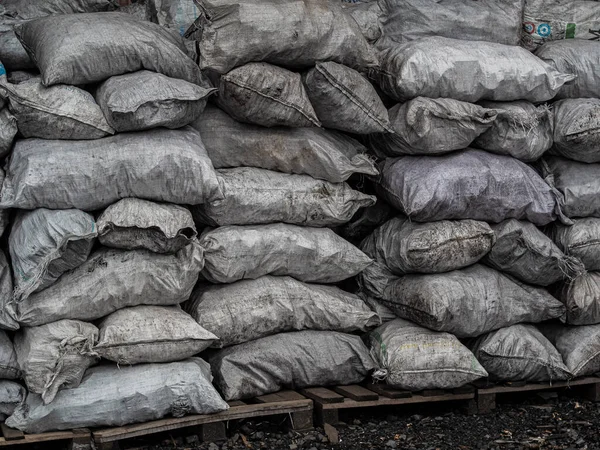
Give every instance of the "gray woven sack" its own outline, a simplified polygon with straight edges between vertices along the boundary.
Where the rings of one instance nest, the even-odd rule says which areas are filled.
[[[17,36],[30,56],[35,62],[42,75],[42,83],[46,86],[63,83],[75,85],[95,83],[106,79],[112,76],[144,69],[155,71],[174,78],[178,78],[197,84],[201,84],[201,71],[188,55],[183,40],[168,30],[125,13],[109,12],[96,13],[74,14],[48,16],[18,25],[15,29]]]
[[[255,279],[265,275],[284,276],[291,276],[301,281],[311,283],[335,283],[356,275],[372,264],[372,260],[360,250],[327,228],[314,228],[278,223],[278,224],[243,226],[227,226],[205,230],[200,237],[200,244],[205,250],[205,267],[202,274],[207,280],[216,283],[230,283],[243,279]]]
[[[119,367],[115,364],[103,365],[89,369],[78,387],[59,392],[52,403],[43,405],[40,395],[30,394],[25,402],[17,408],[12,416],[7,419],[8,426],[30,433],[40,433],[56,430],[70,430],[75,428],[124,426],[131,423],[148,422],[170,416],[179,417],[189,414],[210,414],[227,410],[229,406],[222,399],[211,384],[210,366],[200,358],[191,358],[183,361],[165,364],[149,364]]]
[[[162,128],[141,132],[119,134],[106,138],[89,141],[73,141],[30,139],[18,141],[12,153],[0,195],[0,208],[13,207],[23,209],[47,208],[54,209],[74,208],[91,211],[106,207],[122,198],[133,197],[179,204],[198,204],[210,200],[222,198],[216,173],[202,143],[199,133],[190,126],[177,130],[169,130]]]
[[[475,42],[439,37],[428,37],[386,49],[380,54],[381,68],[374,73],[383,91],[397,101],[406,101],[420,96],[432,98],[449,98],[469,102],[476,102],[480,100],[510,101],[517,100],[527,100],[533,102],[542,102],[554,98],[564,84],[574,79],[575,75],[560,72],[523,48],[519,47],[480,41]]]
[[[200,43],[200,68],[223,74],[234,68],[253,61],[261,61],[290,68],[309,68],[319,61],[333,61],[359,70],[378,65],[377,54],[363,36],[357,22],[345,13],[339,1],[333,0],[254,0],[232,1],[195,0],[204,14],[195,22],[202,31]]]
[[[310,330],[278,334],[220,350],[209,359],[215,379],[214,383],[227,401],[243,399],[263,395],[285,389],[301,389],[306,387],[361,383],[376,366],[359,336],[329,331],[314,331]]]
[[[205,203],[191,208],[196,221],[212,226],[266,224],[279,222],[313,227],[336,226],[348,222],[358,209],[375,204],[376,198],[352,189],[345,183],[331,183],[321,180],[317,180],[307,175],[293,175],[255,168],[218,169],[220,187],[225,199]]]
[[[524,0],[486,0],[474,2],[470,0],[456,0],[449,2],[434,0],[385,0],[380,2],[381,12],[380,20],[382,32],[382,37],[377,42],[377,46],[381,49],[406,42],[430,36],[441,36],[469,41],[486,41],[509,45],[518,45],[521,37]]]
[[[214,93],[217,89],[197,85],[184,80],[169,77],[162,74],[145,70],[141,70],[136,72],[127,74],[114,76],[105,81],[98,87],[95,97],[110,125],[118,132],[134,131],[162,127],[173,129],[180,128],[192,122],[198,118],[206,105],[208,97]]]
[[[497,223],[509,218],[524,219],[541,226],[560,218],[565,221],[558,199],[560,194],[543,180],[530,166],[509,156],[496,155],[480,150],[467,149],[463,151],[440,156],[407,156],[385,160],[380,166],[381,176],[377,188],[380,195],[391,205],[405,214],[412,220],[423,222],[451,219],[471,219]]]
[[[489,374],[490,380],[503,381],[551,382],[558,380],[565,380],[572,377],[559,352],[535,326],[528,324],[519,324],[497,330],[480,337],[468,346]]]
[[[282,127],[268,128],[238,122],[217,107],[209,104],[199,119],[191,124],[199,133],[215,168],[248,167],[255,167],[293,174],[306,174],[315,178],[337,183],[344,181],[355,173],[370,175],[377,175],[378,171],[363,145],[345,134],[320,128],[286,128]]]

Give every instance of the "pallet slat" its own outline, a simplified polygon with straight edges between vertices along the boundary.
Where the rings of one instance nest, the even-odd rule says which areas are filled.
[[[238,400],[234,401],[227,402],[231,409],[232,406],[233,407],[246,405],[246,403],[242,401]]]
[[[367,384],[368,389],[380,395],[385,397],[394,399],[399,398],[409,398],[414,394],[410,391],[403,390],[391,388],[384,384]]]
[[[81,437],[79,436],[75,436],[72,431],[60,431],[56,432],[52,432],[37,434],[24,434],[23,439],[13,440],[8,440],[4,437],[0,438],[0,447],[8,446],[23,445],[35,443],[47,442],[56,441],[67,440],[71,440],[75,437]]]
[[[390,406],[421,403],[448,401],[469,400],[475,398],[475,394],[471,393],[469,394],[447,394],[440,396],[425,397],[421,395],[416,395],[406,398],[385,398],[379,397],[379,400],[369,401],[357,401],[347,398],[346,397],[342,403],[335,403],[319,405],[322,410],[338,409],[342,409],[366,407],[379,406]]]
[[[344,397],[337,393],[326,388],[320,387],[315,388],[308,388],[301,391],[301,393],[307,397],[318,401],[322,403],[339,403],[344,401]]]
[[[420,394],[424,397],[433,397],[446,395],[449,393],[448,392],[442,389],[429,389],[427,390],[422,390]]]
[[[338,386],[334,387],[334,391],[344,396],[353,400],[361,402],[366,401],[373,401],[378,400],[379,396],[378,394],[363,387],[358,385],[350,385],[346,386]]]
[[[312,401],[308,399],[271,403],[261,403],[249,405],[244,405],[232,407],[227,411],[209,415],[193,415],[180,418],[172,418],[159,420],[150,422],[100,430],[93,433],[94,440],[99,443],[131,438],[178,429],[191,426],[201,425],[209,423],[256,417],[275,414],[291,413],[312,410]]]
[[[532,383],[523,385],[501,386],[496,386],[485,388],[480,388],[479,391],[484,394],[497,394],[517,392],[537,391],[564,388],[600,383],[600,378],[594,377],[587,377],[579,379],[567,381],[560,381],[551,383]]]
[[[466,385],[458,388],[452,389],[452,393],[455,394],[472,393],[476,392],[476,389],[474,385],[470,384]]]
[[[275,393],[257,397],[254,399],[259,403],[266,403],[283,402],[290,401],[305,400],[306,398],[302,395],[294,391],[285,390],[287,391],[282,391]]]
[[[8,441],[20,440],[25,438],[24,433],[19,430],[13,429],[8,427],[3,423],[1,424],[0,425],[0,429],[5,440]]]

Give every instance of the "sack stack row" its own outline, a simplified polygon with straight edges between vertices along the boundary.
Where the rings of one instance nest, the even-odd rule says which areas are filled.
[[[208,226],[199,238],[207,260],[200,281],[185,308],[203,327],[219,336],[218,349],[209,358],[217,387],[226,400],[244,399],[290,388],[356,383],[366,379],[376,367],[359,334],[380,325],[380,318],[358,296],[333,285],[358,275],[372,260],[330,228],[344,225],[362,208],[374,205],[376,198],[353,189],[347,182],[365,175],[376,176],[378,172],[364,145],[342,131],[363,135],[388,129],[387,111],[372,85],[357,70],[372,65],[372,53],[352,18],[344,14],[340,3],[315,1],[275,3],[253,2],[225,5],[221,2],[203,1],[199,4],[208,19],[215,17],[203,30],[203,40],[199,42],[202,68],[219,84],[216,106],[208,106],[193,126],[199,131],[218,173],[224,198],[192,207],[197,226]],[[247,21],[250,31],[240,43],[238,26]],[[228,9],[222,20],[236,22],[232,28],[223,27],[217,10]],[[288,28],[292,23],[299,28],[295,42],[290,39]],[[276,14],[283,21],[272,25],[264,19]],[[216,33],[214,40],[204,39]]]
[[[443,6],[429,2],[395,0],[380,2],[382,36],[377,42],[382,60],[374,75],[384,93],[400,103],[389,110],[393,133],[369,136],[372,151],[386,159],[380,163],[381,177],[377,183],[379,197],[402,214],[384,223],[362,242],[361,249],[376,261],[359,276],[361,285],[384,318],[399,317],[371,333],[372,354],[388,372],[387,383],[407,389],[452,388],[486,375],[492,380],[553,381],[597,372],[600,350],[598,326],[576,327],[555,324],[534,326],[556,318],[569,325],[598,324],[599,291],[593,262],[599,255],[594,227],[594,213],[593,205],[600,197],[594,170],[598,140],[598,113],[600,44],[590,36],[567,36],[547,33],[544,39],[528,39],[529,23],[524,23],[523,43],[528,49],[535,40],[534,54],[519,46],[518,23],[541,12],[537,2],[501,1],[493,4],[457,2]],[[600,19],[597,2],[577,2],[577,7]],[[544,3],[546,17],[559,12],[562,1]],[[513,15],[494,11],[507,8]],[[464,31],[458,41],[456,29]],[[418,22],[427,16],[427,26]],[[543,35],[543,25],[535,30]]]
[[[527,39],[529,17],[539,16],[540,6],[529,0],[472,1],[390,0],[344,5],[335,0],[143,0],[121,6],[109,0],[9,0],[0,12],[0,82],[0,156],[5,159],[0,196],[0,222],[8,255],[0,254],[0,378],[0,414],[8,415],[7,425],[29,432],[119,425],[193,413],[212,413],[228,409],[227,401],[249,398],[288,388],[350,384],[372,379],[410,390],[458,387],[477,379],[549,381],[595,373],[600,367],[600,189],[596,176],[600,98],[600,44],[581,32],[545,34],[541,23]],[[553,0],[547,10],[559,18],[567,0]],[[577,9],[593,15],[597,2],[578,2]],[[591,23],[582,12],[567,29]]]
[[[0,90],[16,139],[2,148],[7,157],[0,201],[4,212],[12,211],[11,228],[6,232],[10,265],[3,256],[1,327],[13,331],[13,342],[2,334],[3,379],[22,378],[28,394],[8,383],[1,399],[15,409],[6,424],[28,432],[119,425],[193,413],[200,414],[224,411],[229,407],[212,385],[210,365],[196,356],[218,339],[178,307],[190,296],[205,262],[192,215],[186,206],[223,198],[218,178],[198,132],[188,125],[202,114],[208,98],[217,90],[204,81],[199,68],[189,56],[181,38],[165,28],[122,13],[74,11],[81,14],[50,15],[21,24],[13,30],[40,73],[9,80],[3,67]]]
[[[211,346],[222,350],[202,354],[210,359],[217,386],[226,400],[257,396],[289,386],[359,383],[376,368],[368,350],[359,335],[381,324],[379,317],[358,296],[333,285],[358,275],[372,260],[330,228],[347,223],[359,208],[373,205],[376,197],[358,192],[345,182],[351,177],[379,174],[365,146],[341,132],[321,128],[320,117],[340,122],[340,127],[367,126],[367,132],[385,130],[388,114],[371,84],[356,71],[339,63],[323,61],[322,75],[314,70],[313,81],[303,80],[300,74],[266,62],[243,64],[218,81],[219,101],[207,107],[207,99],[217,91],[187,52],[186,44],[170,30],[119,12],[50,15],[18,25],[13,31],[40,74],[3,75],[0,86],[6,114],[14,128],[6,143],[6,169],[0,201],[3,211],[14,211],[7,242],[12,264],[6,263],[2,326],[14,332],[14,343],[6,342],[16,373],[5,378],[23,378],[28,396],[20,385],[6,424],[28,432],[117,425],[191,413],[214,413],[228,408],[212,385],[210,366],[196,356]],[[352,19],[344,15],[340,3],[330,2],[335,16],[329,23],[345,35],[343,43],[332,37],[329,53],[343,62],[347,37],[360,44],[350,60],[361,66],[376,60]],[[383,118],[376,117],[372,125],[334,117],[340,101],[368,116],[327,72],[356,79]],[[326,110],[317,117],[306,87],[327,95],[317,103]],[[123,403],[132,404],[125,414],[119,411]],[[313,67],[320,58],[316,55],[307,59]]]

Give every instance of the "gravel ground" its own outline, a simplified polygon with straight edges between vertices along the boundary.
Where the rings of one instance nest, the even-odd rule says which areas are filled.
[[[323,428],[301,433],[288,431],[285,418],[256,421],[244,421],[234,424],[230,423],[230,438],[227,442],[211,443],[200,443],[197,436],[163,435],[150,441],[137,440],[128,442],[122,447],[143,450],[239,450],[246,449],[291,450],[315,450],[420,449],[424,450],[447,449],[469,450],[474,449],[600,449],[600,404],[573,397],[558,397],[554,392],[528,395],[510,399],[508,403],[499,403],[497,409],[491,414],[470,416],[460,412],[458,404],[438,404],[398,409],[387,408],[350,410],[339,416],[344,422],[335,427],[339,435],[339,444],[331,444]]]

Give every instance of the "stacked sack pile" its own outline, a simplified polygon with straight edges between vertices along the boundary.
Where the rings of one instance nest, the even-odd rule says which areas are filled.
[[[561,20],[574,21],[566,27],[582,29],[600,20],[597,2],[578,2],[571,12],[571,2],[522,2],[517,0],[477,3],[457,1],[446,5],[414,0],[379,1],[382,36],[377,42],[381,52],[381,66],[374,75],[384,93],[400,103],[388,110],[393,133],[369,136],[370,148],[383,158],[378,186],[379,197],[403,214],[384,223],[362,242],[361,248],[377,262],[360,275],[360,284],[385,319],[398,316],[370,334],[373,356],[387,372],[387,383],[407,389],[452,388],[486,375],[492,380],[553,381],[597,372],[600,361],[598,327],[571,327],[555,323],[538,327],[534,325],[555,318],[572,325],[597,324],[600,288],[594,270],[598,270],[597,219],[577,219],[597,215],[597,172],[598,114],[600,45],[589,32],[566,36],[557,30]],[[548,32],[547,17],[554,17],[555,33]],[[542,22],[532,31],[531,16]],[[519,27],[524,19],[525,38],[520,38]],[[517,44],[535,50],[535,55]]]
[[[358,296],[331,285],[355,276],[372,263],[369,257],[330,229],[346,224],[360,208],[372,206],[376,198],[353,189],[347,181],[360,175],[376,176],[378,172],[362,144],[342,131],[363,135],[389,129],[388,113],[372,85],[355,69],[364,70],[375,63],[372,51],[356,24],[336,1],[273,2],[249,1],[227,4],[207,0],[199,3],[206,20],[199,43],[200,65],[220,87],[214,106],[209,105],[193,126],[198,130],[217,170],[224,199],[193,206],[192,211],[197,224],[208,226],[199,239],[205,253],[204,281],[198,284],[185,308],[200,324],[220,338],[213,346],[222,348],[209,356],[216,385],[227,401],[248,398],[292,387],[297,388],[362,382],[376,367],[360,337],[348,333],[364,332],[380,324],[380,319]],[[288,36],[292,26],[297,27],[294,41]],[[277,24],[264,19],[277,16]],[[241,26],[247,30],[240,42]]]
[[[31,432],[87,426],[118,425],[192,413],[216,413],[229,407],[214,388],[209,364],[196,356],[218,339],[178,307],[190,297],[204,262],[191,212],[181,205],[192,205],[223,198],[218,178],[197,131],[189,126],[202,112],[214,88],[203,82],[200,70],[188,53],[181,37],[160,26],[123,13],[71,11],[81,14],[46,15],[13,28],[41,73],[21,74],[9,81],[3,66],[0,87],[5,108],[1,111],[8,124],[3,154],[7,156],[1,199],[3,214],[13,212],[8,242],[12,271],[2,256],[2,328],[14,331],[14,344],[2,334],[3,379],[22,378],[29,394],[7,420],[7,425]],[[2,402],[14,409],[25,389],[5,380]],[[29,2],[16,2],[17,11]]]
[[[5,160],[0,197],[0,223],[9,257],[0,257],[0,393],[0,410],[10,426],[29,432],[115,425],[226,410],[228,402],[292,388],[359,383],[373,378],[407,390],[458,387],[477,379],[551,381],[595,373],[600,367],[600,157],[596,156],[600,111],[600,45],[590,30],[599,19],[597,2],[580,2],[570,10],[562,0],[542,6],[538,0],[469,1],[393,0],[352,4],[329,0],[179,0],[109,1],[9,0],[0,9],[0,155]]]
[[[295,53],[307,55],[311,45],[334,31],[329,45],[299,64],[313,68],[322,58],[326,61],[303,76],[267,62],[233,64],[219,81],[219,70],[206,71],[219,85],[218,108],[205,103],[217,91],[199,68],[189,47],[166,22],[164,28],[140,19],[138,5],[130,5],[131,15],[99,11],[94,0],[88,12],[63,10],[14,26],[13,33],[39,71],[2,73],[0,89],[4,101],[6,173],[0,202],[5,224],[11,223],[8,241],[11,263],[4,261],[1,326],[14,332],[14,345],[6,336],[6,379],[22,377],[27,390],[12,381],[8,425],[28,432],[117,425],[191,413],[215,413],[228,407],[213,387],[210,366],[197,356],[210,346],[223,349],[209,354],[216,384],[226,400],[256,396],[289,387],[357,383],[377,368],[359,335],[381,324],[379,317],[356,295],[332,285],[354,277],[373,261],[331,229],[349,221],[359,208],[374,205],[376,198],[353,189],[345,180],[360,183],[363,176],[379,174],[364,145],[335,128],[366,134],[388,130],[387,112],[371,84],[344,61],[364,70],[377,61],[355,22],[333,1],[317,10],[307,7],[305,38]],[[357,84],[358,99],[344,89],[346,78]],[[332,130],[322,129],[320,120],[330,120]],[[177,306],[184,301],[189,315]],[[322,36],[311,36],[320,25]],[[198,237],[196,224],[205,229]]]

